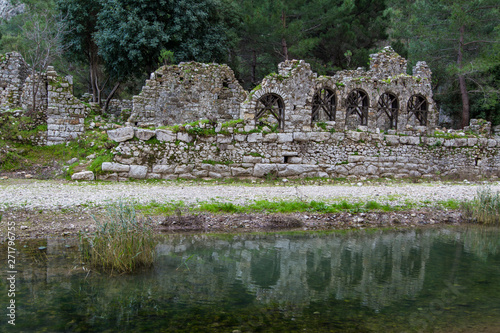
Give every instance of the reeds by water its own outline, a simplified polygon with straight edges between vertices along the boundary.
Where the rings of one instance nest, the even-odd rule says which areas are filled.
[[[462,208],[464,212],[465,217],[474,222],[491,225],[500,223],[500,192],[494,192],[489,188],[488,188],[478,190],[476,196],[470,201],[463,203]]]
[[[103,219],[94,218],[97,228],[95,233],[82,235],[80,239],[84,261],[88,262],[92,267],[109,272],[113,274],[130,273],[138,268],[152,266],[155,258],[155,247],[159,238],[154,234],[153,225],[144,219],[138,219],[133,205],[122,202],[109,206]]]

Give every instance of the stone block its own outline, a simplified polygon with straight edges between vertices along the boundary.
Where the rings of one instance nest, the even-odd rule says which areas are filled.
[[[130,178],[139,179],[145,179],[147,175],[148,168],[147,166],[137,165],[130,165],[129,176]]]
[[[302,158],[298,157],[291,157],[288,159],[288,163],[291,164],[301,164],[302,162]]]
[[[108,130],[107,132],[109,139],[114,141],[117,142],[123,142],[132,139],[134,136],[134,128],[130,127],[123,127],[125,128],[120,128],[113,130]]]
[[[178,134],[177,132],[177,139],[181,141],[189,143],[193,141],[193,136],[192,136],[188,133],[179,132]]]
[[[277,134],[278,138],[278,143],[282,143],[291,142],[293,141],[293,134],[291,133],[279,133]]]
[[[208,172],[208,176],[211,178],[214,178],[219,179],[223,177],[220,173],[214,172],[210,171],[212,172]]]
[[[128,165],[117,163],[109,162],[106,162],[102,163],[102,171],[121,172],[129,172],[130,168],[130,166]]]
[[[147,175],[147,179],[161,179],[161,174],[155,173],[148,173]]]
[[[366,159],[365,158],[364,156],[354,155],[350,155],[352,156],[348,156],[348,162],[351,163],[355,163],[362,162]]]
[[[77,180],[92,181],[95,179],[94,174],[92,171],[81,171],[83,172],[79,172],[72,175],[71,178],[73,180]]]
[[[171,165],[165,165],[157,164],[159,165],[154,165],[152,169],[153,173],[169,174],[174,173],[175,169],[175,166]]]
[[[254,165],[253,176],[258,177],[263,177],[267,174],[272,173],[276,173],[276,175],[279,171],[278,165],[276,164],[259,164],[261,163]]]
[[[150,139],[154,136],[155,136],[156,132],[152,130],[144,129],[136,129],[135,131],[135,135],[139,140],[146,141]]]
[[[262,133],[252,133],[248,135],[247,140],[247,141],[252,143],[257,142],[261,142],[263,140],[263,136]]]
[[[99,180],[106,181],[118,181],[118,175],[117,173],[114,173],[110,174],[102,174],[97,177]]]
[[[396,135],[386,135],[385,137],[385,141],[387,145],[391,145],[391,146],[395,145],[399,145],[400,141],[400,137]]]
[[[177,135],[173,132],[169,130],[163,130],[160,129],[156,130],[156,137],[159,141],[168,142],[172,142],[176,141],[177,137]]]
[[[177,174],[182,174],[189,173],[193,170],[193,166],[191,165],[180,165],[176,167],[174,172]]]
[[[195,170],[197,171],[193,171],[193,175],[197,177],[198,178],[203,178],[208,176],[209,172],[206,170]]]
[[[363,165],[357,165],[350,170],[350,174],[358,176],[366,175],[367,173],[367,168]]]
[[[263,142],[276,142],[278,139],[278,134],[276,133],[270,133],[263,136]]]
[[[378,173],[378,167],[377,167],[373,165],[369,165],[366,170],[366,173],[372,175],[374,175]]]
[[[308,137],[306,133],[302,132],[296,132],[294,133],[293,134],[293,140],[299,142],[301,142],[308,141]]]
[[[234,136],[234,140],[239,142],[243,142],[247,140],[247,135],[239,134],[235,134]]]
[[[233,177],[250,176],[252,175],[253,169],[251,168],[233,167],[232,166],[231,171]]]
[[[319,170],[319,166],[315,165],[299,164],[295,164],[297,165],[286,165],[286,168],[283,170],[278,172],[278,176],[282,177],[299,176],[305,174],[303,173],[311,172],[315,172]]]
[[[476,138],[468,138],[467,141],[467,145],[470,147],[474,146],[478,143],[478,139]]]
[[[226,144],[228,144],[232,142],[232,136],[230,135],[224,135],[218,134],[217,137],[217,143]]]
[[[190,180],[196,179],[196,177],[190,173],[183,173],[185,174],[181,174],[180,173],[179,178],[183,179]]]
[[[445,140],[443,145],[446,147],[454,147],[456,146],[455,139],[448,139],[446,140]]]
[[[243,156],[243,163],[261,163],[262,161],[262,157],[254,156]]]

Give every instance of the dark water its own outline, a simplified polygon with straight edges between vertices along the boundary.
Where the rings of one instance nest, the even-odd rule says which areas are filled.
[[[0,300],[2,305],[0,329],[4,331],[27,332],[297,332],[436,332],[474,331],[497,332],[500,325],[500,229],[456,229],[361,232],[320,234],[314,233],[258,235],[190,236],[170,236],[158,248],[158,261],[154,269],[134,275],[113,277],[86,271],[79,258],[76,239],[58,239],[25,243],[17,242],[16,327],[7,324],[7,264],[3,259]],[[1,258],[7,258],[5,243],[0,252]]]

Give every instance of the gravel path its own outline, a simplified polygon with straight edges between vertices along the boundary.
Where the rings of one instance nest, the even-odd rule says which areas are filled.
[[[77,207],[83,205],[104,205],[121,199],[146,203],[154,201],[159,202],[169,202],[182,201],[188,204],[204,201],[232,202],[236,204],[241,204],[263,199],[271,201],[280,199],[289,200],[297,199],[330,201],[346,199],[350,201],[363,200],[372,200],[393,205],[403,204],[408,200],[415,203],[426,203],[451,199],[460,200],[470,199],[476,194],[478,189],[488,186],[495,191],[500,191],[500,186],[498,182],[487,184],[473,184],[457,185],[439,182],[419,184],[391,184],[369,185],[365,184],[341,185],[297,185],[289,184],[281,186],[241,185],[203,185],[186,183],[185,185],[173,184],[119,183],[65,183],[54,181],[0,181],[0,209],[20,207],[31,209],[57,209]]]

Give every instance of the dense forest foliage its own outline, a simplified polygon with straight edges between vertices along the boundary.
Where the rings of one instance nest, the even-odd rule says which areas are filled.
[[[26,12],[0,24],[0,52],[18,51],[38,70],[43,70],[50,61],[61,74],[74,75],[76,94],[91,93],[95,101],[105,108],[110,98],[128,98],[138,93],[149,73],[162,64],[191,61],[228,63],[244,87],[251,90],[266,75],[276,70],[279,62],[288,59],[304,59],[320,74],[332,74],[339,70],[368,66],[370,54],[389,44],[409,60],[409,70],[418,61],[427,61],[433,72],[433,86],[436,100],[442,113],[451,116],[459,127],[467,124],[470,117],[481,117],[500,125],[500,25],[499,4],[497,0],[287,0],[42,0],[11,0],[26,3]]]

